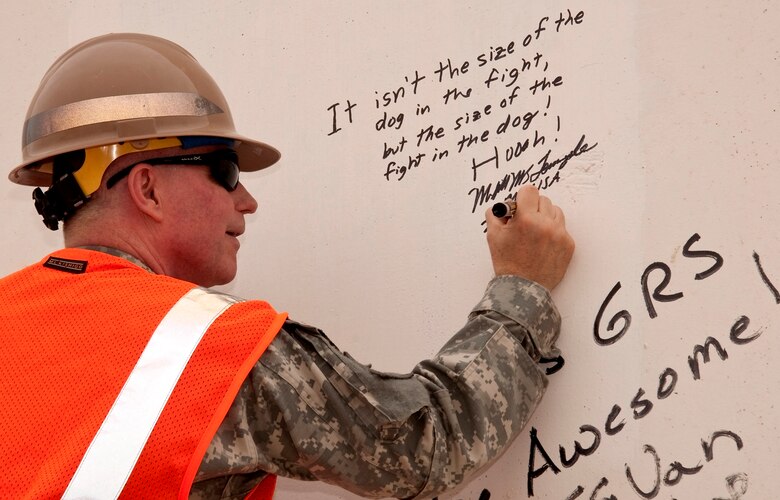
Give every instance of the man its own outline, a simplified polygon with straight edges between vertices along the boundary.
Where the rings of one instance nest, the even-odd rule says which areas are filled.
[[[554,354],[560,318],[548,294],[564,276],[574,247],[561,210],[530,186],[517,192],[517,216],[501,220],[487,213],[487,237],[496,276],[465,324],[433,359],[423,361],[406,377],[379,373],[341,353],[320,330],[287,319],[264,302],[238,299],[201,288],[229,282],[235,276],[238,239],[258,204],[239,181],[238,173],[268,167],[280,157],[274,148],[236,134],[224,96],[204,70],[181,46],[147,35],[119,34],[90,39],[66,52],[46,74],[28,112],[23,137],[23,163],[9,175],[13,182],[44,187],[34,190],[35,206],[51,230],[64,221],[65,248],[0,281],[0,311],[4,320],[0,359],[3,435],[1,497],[128,498],[271,498],[276,475],[329,482],[369,497],[431,497],[470,478],[479,469],[495,460],[522,430],[548,385],[538,359]]]

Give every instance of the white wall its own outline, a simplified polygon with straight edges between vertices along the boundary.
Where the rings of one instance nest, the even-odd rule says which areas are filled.
[[[34,0],[6,5],[0,23],[4,120],[0,127],[0,145],[9,170],[20,161],[20,131],[28,102],[47,67],[65,48],[105,32],[138,31],[170,38],[187,48],[211,72],[230,101],[240,132],[275,144],[284,154],[279,166],[243,179],[261,203],[243,242],[238,279],[226,288],[243,296],[265,298],[297,319],[321,326],[345,350],[383,370],[406,371],[420,358],[429,357],[464,320],[491,273],[481,225],[485,205],[475,210],[471,190],[532,167],[550,149],[550,163],[574,151],[581,137],[592,149],[572,157],[546,192],[563,208],[578,248],[568,277],[554,294],[565,321],[560,345],[567,361],[526,433],[496,465],[448,499],[478,499],[484,488],[495,498],[527,498],[531,428],[560,473],[548,469],[532,482],[536,499],[588,498],[604,477],[598,497],[639,498],[625,475],[628,465],[639,488],[649,492],[656,481],[655,453],[660,460],[659,498],[773,498],[778,428],[778,304],[759,273],[753,253],[757,253],[768,281],[780,287],[777,227],[778,144],[779,6],[771,1],[542,2],[410,1],[376,2],[183,2],[57,2]],[[41,226],[25,188],[0,183],[5,212],[0,273],[8,273],[59,247],[61,237]],[[652,263],[666,263],[672,275],[662,294],[684,293],[672,302],[651,301],[658,315],[651,319],[643,295],[642,276]],[[606,323],[622,309],[631,315],[630,327],[618,341],[604,347],[594,340],[594,324],[606,297],[618,282],[621,286],[604,309],[599,335],[612,336],[626,324],[620,319],[608,333]],[[710,336],[721,342],[729,358],[700,364],[700,379],[694,380],[688,358]],[[334,488],[283,482],[278,498],[352,498]],[[582,425],[593,425],[601,437],[596,451],[566,468],[560,463],[559,444],[571,457],[575,440],[593,448],[594,434]],[[505,116],[539,112],[527,126],[496,133]],[[546,141],[506,162],[505,151],[537,133]],[[732,437],[716,437],[712,460],[707,459],[700,443],[719,431],[729,431],[743,442],[739,451]],[[388,162],[402,163],[423,152],[419,167],[385,176]],[[455,119],[490,104],[492,113],[455,130]],[[737,339],[759,334],[753,341],[737,346],[729,331],[742,315],[750,322]],[[468,71],[438,83],[436,68],[448,61]],[[382,113],[405,116],[400,129],[375,130]],[[375,98],[403,86],[405,94],[398,102],[377,110]],[[674,471],[664,480],[672,462],[702,469],[674,484]],[[479,55],[513,43],[512,53],[479,67]],[[486,140],[457,153],[461,133],[479,136],[488,129]],[[664,271],[650,268],[645,281],[650,294],[663,280]],[[443,133],[416,147],[417,134],[429,125]],[[615,404],[621,408],[612,423],[625,425],[611,436],[604,429]],[[529,87],[544,77],[561,84],[531,94]],[[515,84],[504,86],[524,60],[540,64],[518,75]],[[445,104],[442,96],[452,87],[471,94]],[[696,281],[695,275],[716,265],[712,252],[724,260],[713,275]],[[404,151],[383,160],[384,147],[395,147],[404,137]],[[474,182],[472,164],[488,160],[496,147],[500,159],[477,168]],[[484,87],[493,67],[506,79]],[[422,75],[415,95],[405,78]],[[517,85],[516,97],[506,109],[499,107]],[[331,108],[335,103],[339,130],[334,135]],[[546,462],[537,446],[534,468]],[[450,156],[431,161],[434,153],[446,150]],[[699,239],[684,252],[685,243],[696,233]],[[430,112],[416,116],[418,106],[430,106]],[[350,124],[346,102],[355,104]],[[659,384],[670,393],[659,399]]]

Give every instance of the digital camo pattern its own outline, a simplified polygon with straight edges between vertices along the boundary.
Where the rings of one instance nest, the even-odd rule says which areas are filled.
[[[554,345],[559,332],[560,317],[545,289],[518,277],[494,277],[465,326],[450,339],[433,359],[420,362],[410,374],[400,375],[377,372],[339,351],[321,331],[289,320],[253,370],[206,453],[190,496],[194,499],[242,499],[268,472],[297,479],[328,481],[365,497],[429,498],[459,484],[499,456],[520,433],[542,397],[548,381],[537,362],[540,356],[558,355]]]

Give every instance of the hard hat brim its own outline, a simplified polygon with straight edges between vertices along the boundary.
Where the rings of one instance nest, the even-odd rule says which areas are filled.
[[[221,133],[220,137],[236,141],[233,147],[239,158],[240,172],[253,172],[267,168],[278,162],[282,154],[274,147],[266,143],[250,139],[239,134],[227,134]],[[25,162],[13,168],[8,177],[11,182],[21,185],[47,187],[52,184],[52,173],[49,166],[52,158],[58,155],[73,151],[74,147],[64,143],[60,148],[54,149],[46,157],[30,162]],[[128,141],[148,139],[152,137],[142,136],[125,138]],[[85,149],[89,147],[100,146],[104,144],[92,144],[84,147],[83,142],[78,145]],[[204,134],[203,137],[214,137],[210,134]],[[191,136],[197,136],[197,134],[187,133]]]

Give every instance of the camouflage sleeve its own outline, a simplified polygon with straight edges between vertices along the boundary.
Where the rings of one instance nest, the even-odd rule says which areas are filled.
[[[240,498],[268,473],[300,479],[326,481],[366,497],[428,498],[467,480],[481,468],[496,459],[522,430],[543,395],[548,380],[536,362],[540,356],[553,356],[561,319],[545,289],[521,278],[504,276],[492,279],[482,300],[472,312],[465,326],[444,345],[434,358],[419,363],[409,375],[379,373],[338,350],[321,331],[289,320],[252,372],[210,446],[199,470],[190,498]]]

